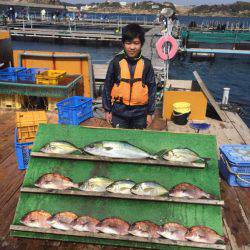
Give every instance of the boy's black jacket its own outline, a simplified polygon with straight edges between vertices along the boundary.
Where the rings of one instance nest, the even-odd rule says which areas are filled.
[[[147,105],[139,106],[129,106],[124,104],[116,103],[112,105],[111,100],[111,91],[116,80],[116,79],[120,77],[120,72],[114,72],[118,70],[117,69],[115,62],[123,59],[124,57],[127,61],[129,66],[131,76],[132,74],[133,76],[136,64],[139,59],[132,60],[124,54],[119,54],[110,62],[107,73],[102,95],[102,99],[103,107],[106,112],[111,112],[116,115],[129,118],[143,116],[147,115],[151,115],[155,112],[155,108],[156,85],[154,71],[152,66],[150,60],[142,56],[141,58],[146,61],[146,59],[149,66],[143,76],[142,82],[147,84],[148,88],[148,95],[149,97]]]

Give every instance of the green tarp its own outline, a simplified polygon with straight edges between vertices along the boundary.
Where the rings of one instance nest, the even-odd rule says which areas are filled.
[[[151,181],[156,181],[168,188],[182,182],[188,182],[202,188],[207,192],[212,194],[220,198],[218,169],[217,165],[216,142],[215,136],[194,134],[178,134],[166,132],[93,128],[88,128],[77,126],[68,126],[47,124],[45,125],[40,125],[35,142],[33,147],[33,151],[37,151],[48,142],[53,141],[68,141],[80,148],[87,144],[95,141],[108,140],[116,140],[127,141],[153,154],[164,149],[171,149],[177,147],[186,147],[190,148],[198,153],[203,157],[211,158],[208,165],[203,169],[178,168],[172,167],[121,163],[109,163],[85,161],[78,161],[59,159],[38,158],[32,157],[30,161],[23,185],[25,187],[33,187],[34,182],[42,175],[49,172],[58,172],[68,177],[72,178],[74,182],[81,182],[93,176],[105,176],[115,180],[124,179],[130,179],[136,182]],[[209,226],[220,234],[222,234],[222,218],[220,206],[164,202],[92,197],[49,194],[41,194],[21,193],[13,223],[15,225],[20,225],[20,218],[28,212],[32,210],[43,209],[53,214],[62,211],[72,211],[79,215],[83,214],[93,216],[99,219],[103,219],[107,217],[116,216],[121,218],[131,223],[141,220],[149,220],[160,225],[166,222],[176,222],[186,226],[201,225]],[[14,236],[24,237],[50,239],[81,242],[147,248],[166,249],[166,246],[125,241],[109,240],[82,237],[64,236],[26,232],[14,231],[10,234]],[[167,249],[180,249],[175,246]],[[192,249],[182,247],[181,249]]]

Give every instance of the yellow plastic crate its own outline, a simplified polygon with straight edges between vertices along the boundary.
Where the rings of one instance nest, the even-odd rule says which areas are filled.
[[[47,107],[48,111],[55,111],[57,108],[56,104],[58,104],[56,103],[62,100],[62,98],[52,98],[48,97],[47,101],[48,99],[48,109]]]
[[[6,109],[20,109],[22,108],[23,100],[22,96],[14,95],[10,95],[0,94],[0,108],[4,109],[8,108]]]
[[[38,129],[38,125],[42,123],[47,123],[47,119],[45,111],[28,111],[26,112],[16,112],[16,124],[18,128],[18,142],[29,142],[34,141],[36,134],[36,133]]]
[[[66,76],[66,71],[58,70],[48,70],[36,75],[36,84],[51,85],[57,85],[60,79],[61,79]]]

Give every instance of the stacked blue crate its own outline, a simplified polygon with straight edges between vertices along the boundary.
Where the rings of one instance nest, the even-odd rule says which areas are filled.
[[[231,144],[233,145],[228,144],[230,145],[222,145],[220,148],[220,155],[221,153],[220,162],[220,172],[223,178],[227,181],[229,185],[234,186],[246,187],[250,187],[250,145],[239,145]]]
[[[36,74],[44,72],[44,71],[48,69],[46,68],[29,68],[22,71],[19,71],[17,75],[18,75],[18,80],[20,81],[31,82],[35,82],[36,80]]]
[[[18,142],[17,132],[17,128],[15,128],[14,141],[15,148],[16,152],[17,161],[19,170],[23,170],[27,169],[30,156],[31,150],[31,148],[33,144],[33,142]]]
[[[82,122],[92,117],[93,117],[92,102],[92,98],[88,98],[80,96],[74,96],[69,98],[68,98],[57,103],[58,113],[58,120],[59,124],[65,124],[78,125]]]
[[[4,69],[1,69],[0,72],[0,81],[15,82],[17,82],[18,78],[18,73],[23,71],[27,68],[23,67],[8,67]]]

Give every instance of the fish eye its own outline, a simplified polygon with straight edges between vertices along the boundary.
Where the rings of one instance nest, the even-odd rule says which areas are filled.
[[[89,147],[90,148],[94,148],[94,144],[90,144]]]

